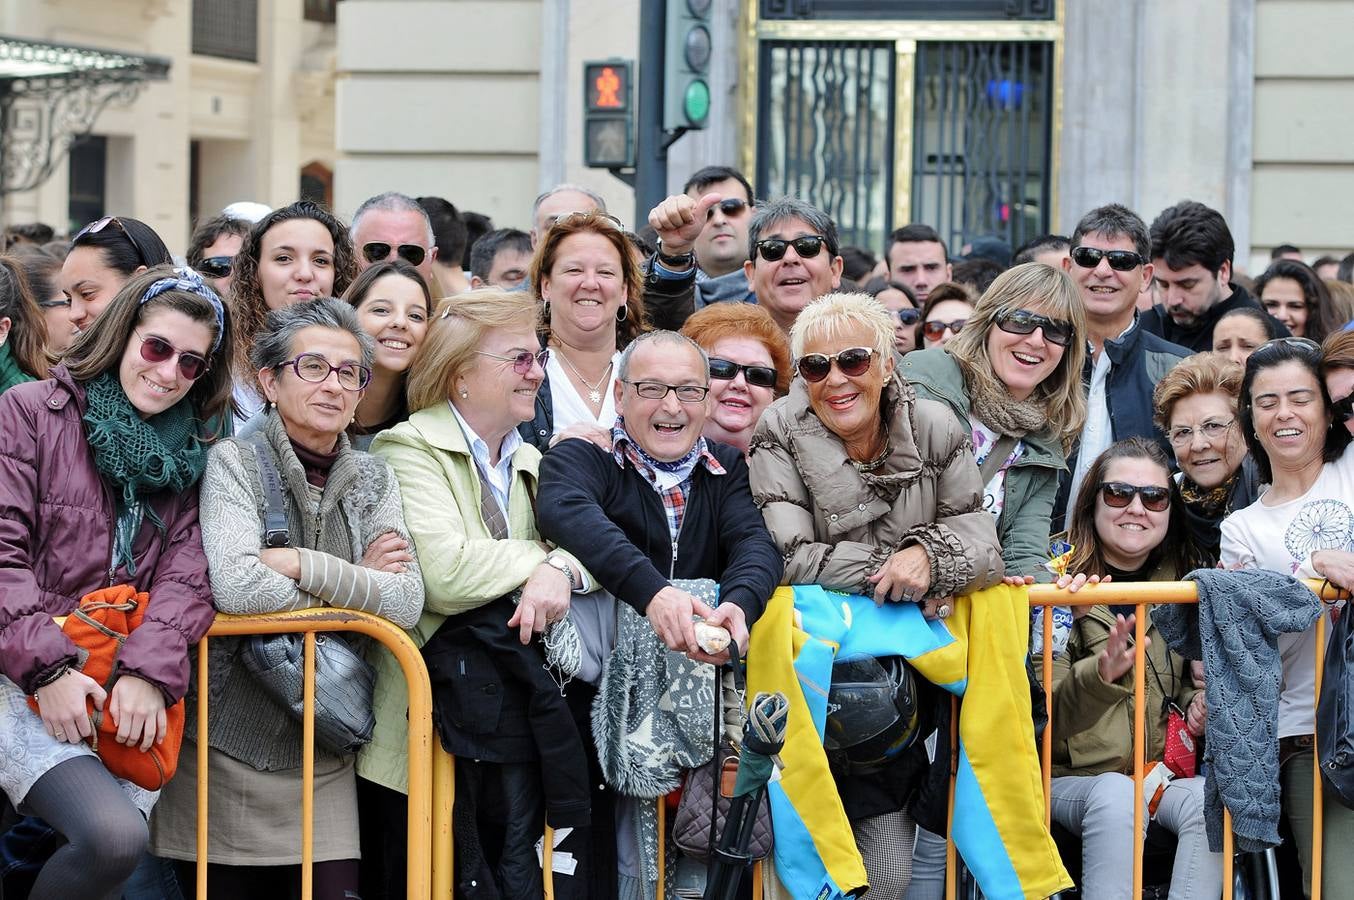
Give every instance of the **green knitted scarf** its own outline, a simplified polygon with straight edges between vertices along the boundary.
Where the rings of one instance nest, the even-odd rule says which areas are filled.
[[[191,403],[182,401],[154,417],[143,420],[127,398],[116,375],[108,372],[85,384],[87,408],[84,417],[86,434],[98,472],[113,487],[117,500],[113,566],[125,566],[129,574],[136,574],[131,547],[146,514],[162,534],[167,527],[145,501],[148,497],[162,491],[183,492],[197,483],[205,467],[206,453],[198,438],[199,426]]]
[[[0,394],[19,384],[36,380],[21,369],[11,353],[8,343],[0,344]]]

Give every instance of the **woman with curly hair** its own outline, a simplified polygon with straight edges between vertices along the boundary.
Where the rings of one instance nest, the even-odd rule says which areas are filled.
[[[296,303],[342,294],[357,275],[357,261],[346,225],[325,208],[309,200],[301,200],[273,211],[257,223],[234,259],[231,300],[239,329],[234,347],[236,370],[240,375],[234,394],[237,429],[263,408],[263,401],[248,357],[268,312]]]

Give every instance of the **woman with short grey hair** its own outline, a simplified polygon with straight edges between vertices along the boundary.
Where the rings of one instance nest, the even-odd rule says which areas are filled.
[[[417,622],[423,603],[423,582],[408,539],[398,483],[387,463],[352,448],[345,433],[370,377],[373,346],[350,305],[333,299],[319,299],[271,311],[250,355],[268,405],[263,426],[252,438],[224,441],[211,449],[201,487],[201,519],[214,603],[222,613],[253,614],[330,606],[378,614],[407,629]],[[210,642],[211,731],[207,738],[213,850],[208,870],[209,891],[218,896],[286,896],[300,880],[300,723],[267,692],[241,661],[242,639],[220,638]],[[314,876],[316,897],[339,897],[358,890],[358,818],[353,756],[315,748]],[[182,875],[190,876],[196,855],[196,751],[187,745],[152,825],[154,853],[186,863]],[[285,547],[265,538],[265,512],[270,505],[263,477],[269,468],[277,473],[288,527]],[[189,724],[185,745],[201,739]]]

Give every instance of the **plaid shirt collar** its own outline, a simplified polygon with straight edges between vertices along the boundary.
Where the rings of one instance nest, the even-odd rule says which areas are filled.
[[[652,485],[656,483],[657,476],[655,470],[644,453],[628,434],[619,418],[612,429],[613,448],[612,454],[617,464],[623,468],[627,461]],[[703,465],[712,475],[724,475],[728,472],[719,461],[710,451],[706,439],[702,436],[698,440],[694,448],[697,454],[697,465]]]

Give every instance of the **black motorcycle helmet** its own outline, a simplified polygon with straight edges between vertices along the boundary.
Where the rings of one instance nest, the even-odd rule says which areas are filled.
[[[840,751],[853,763],[860,765],[878,764],[894,758],[916,742],[920,731],[919,703],[914,673],[903,657],[894,655],[883,657],[855,657],[834,662],[828,698],[824,745],[829,751]]]

